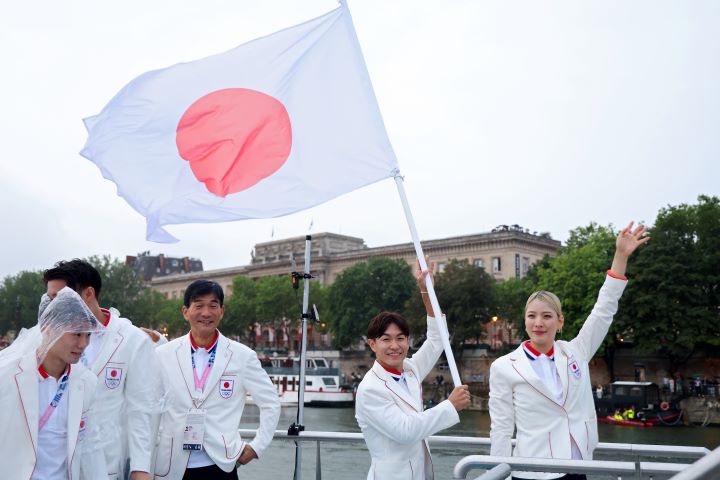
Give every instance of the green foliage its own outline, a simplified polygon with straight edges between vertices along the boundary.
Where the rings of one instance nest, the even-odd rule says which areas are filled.
[[[534,290],[535,284],[527,276],[520,279],[516,278],[512,278],[506,281],[494,284],[496,311],[499,316],[504,319],[512,322],[517,330],[524,331],[524,308],[528,297]]]
[[[279,327],[281,321],[286,320],[288,327],[299,322],[302,311],[303,282],[298,290],[293,290],[289,275],[264,277],[255,280],[242,276],[234,277],[233,282],[233,293],[225,303],[225,314],[222,325],[223,331],[232,334],[243,336],[248,336],[252,326],[255,322],[272,325]],[[327,291],[317,282],[313,281],[310,286],[310,308],[316,303],[322,318]]]
[[[37,324],[37,315],[40,299],[46,289],[42,280],[42,271],[23,271],[13,276],[7,276],[0,286],[0,334],[3,335],[11,330],[17,332],[21,328],[29,328]]]
[[[670,372],[674,372],[699,351],[715,351],[720,344],[720,338],[717,333],[720,329],[720,198],[700,196],[696,205],[670,206],[661,210],[651,231],[651,241],[640,251],[636,260],[629,265],[628,274],[632,279],[621,305],[628,314],[627,328],[634,334],[631,338],[639,349],[660,353],[668,359]]]
[[[447,322],[452,350],[458,364],[463,352],[462,344],[471,339],[480,342],[484,333],[483,325],[487,324],[497,312],[496,291],[496,282],[482,267],[478,267],[466,261],[451,260],[445,267],[443,271],[435,276],[435,288],[439,303]],[[416,338],[422,338],[426,330],[426,311],[419,292],[416,287],[406,307],[406,317]]]
[[[159,331],[166,330],[170,338],[175,338],[183,335],[189,331],[189,325],[182,315],[182,311],[183,299],[166,299],[162,298],[157,310],[153,312],[153,327]]]
[[[415,280],[406,262],[380,257],[374,257],[365,262],[356,264],[343,271],[333,283],[327,296],[327,324],[333,335],[333,342],[336,348],[346,347],[366,333],[368,322],[382,310],[402,311],[406,303],[416,286]]]
[[[238,276],[233,279],[232,288],[232,295],[226,299],[225,305],[225,313],[221,325],[222,330],[230,334],[241,335],[246,335],[249,328],[258,320],[256,302],[258,291],[256,282],[249,278],[244,276]]]
[[[155,316],[163,308],[167,301],[161,294],[150,289],[138,275],[126,264],[109,256],[104,256],[92,256],[86,259],[91,264],[98,270],[102,279],[102,289],[98,299],[101,306],[106,308],[113,307],[117,309],[123,317],[130,319],[134,325],[156,328],[159,324],[159,319]]]
[[[445,267],[444,271],[436,277],[436,291],[441,307],[446,318],[455,355],[462,353],[461,345],[467,340],[473,338],[477,340],[483,324],[487,323],[496,312],[495,295],[495,280],[482,268],[465,261],[452,260]]]

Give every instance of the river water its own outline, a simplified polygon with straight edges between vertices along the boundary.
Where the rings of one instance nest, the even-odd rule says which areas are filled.
[[[703,446],[712,449],[720,445],[720,427],[657,427],[647,428],[625,427],[599,423],[600,442],[659,444],[668,445]],[[370,457],[363,444],[358,445],[323,442],[321,452],[322,478],[334,480],[365,480],[370,463]],[[239,470],[239,479],[289,480],[293,478],[295,450],[293,442],[275,440],[260,460],[256,460]],[[359,432],[352,408],[315,408],[305,407],[305,430],[347,432]],[[445,435],[489,437],[490,417],[486,412],[466,411],[461,413],[461,422],[453,427],[440,433]],[[433,462],[436,480],[451,479],[453,466],[465,455],[490,453],[469,448],[432,448]],[[304,442],[302,479],[315,480],[316,444]],[[249,404],[244,411],[241,428],[257,428],[260,410]],[[283,408],[277,430],[287,429],[293,422],[297,414],[296,408]],[[481,471],[471,471],[471,479],[479,475]],[[617,458],[613,460],[630,460]]]

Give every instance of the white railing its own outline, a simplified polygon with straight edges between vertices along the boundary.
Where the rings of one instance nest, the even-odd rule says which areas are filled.
[[[689,467],[688,463],[666,463],[642,461],[644,459],[656,457],[665,458],[683,458],[695,460],[708,456],[710,450],[704,447],[611,443],[600,442],[595,453],[631,456],[633,461],[611,461],[595,460],[591,461],[546,459],[527,459],[516,457],[493,457],[485,455],[471,455],[460,460],[455,468],[455,478],[466,478],[467,473],[473,469],[490,469],[497,465],[505,463],[515,470],[526,471],[530,470],[547,472],[570,473],[603,474],[626,478],[637,477],[641,474],[656,480],[668,478]],[[363,444],[364,440],[361,433],[314,431],[302,431],[298,436],[288,435],[287,431],[277,430],[274,435],[274,440],[284,441],[317,442],[316,479],[321,478],[321,452],[321,442]],[[428,436],[429,444],[434,447],[476,447],[483,450],[489,450],[491,440],[487,437],[441,436]],[[252,438],[255,434],[255,430],[241,428],[240,435],[246,438]],[[716,478],[717,477],[677,477],[681,480],[700,480]],[[480,476],[483,480],[496,478]]]
[[[667,479],[687,468],[689,464],[674,463],[640,462],[589,460],[569,460],[514,457],[503,457],[484,455],[471,455],[463,458],[456,465],[453,471],[453,479],[465,479],[470,470],[479,469],[490,469],[502,464],[506,464],[514,471],[550,472],[555,473],[570,473],[592,475],[610,475],[616,478],[625,478],[634,477],[638,478]]]
[[[720,446],[706,456],[700,459],[684,470],[673,477],[672,480],[714,480],[720,478]]]

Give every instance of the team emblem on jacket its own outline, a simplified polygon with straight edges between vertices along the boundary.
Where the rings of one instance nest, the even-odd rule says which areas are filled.
[[[116,389],[120,385],[122,377],[122,368],[114,367],[106,367],[105,372],[105,385],[110,389]]]
[[[576,379],[580,379],[581,375],[581,371],[578,364],[576,360],[572,359],[573,360],[569,363],[568,367]]]
[[[219,383],[219,393],[222,398],[227,399],[231,397],[233,393],[234,389],[234,385],[235,379],[221,379]]]
[[[80,422],[79,424],[78,437],[78,441],[82,441],[85,435],[86,430],[87,426],[87,419],[86,415],[82,414]]]

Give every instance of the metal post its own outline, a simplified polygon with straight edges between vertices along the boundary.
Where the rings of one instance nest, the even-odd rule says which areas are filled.
[[[441,336],[445,354],[453,381],[455,387],[460,386],[461,382],[459,374],[451,348],[449,341],[449,333],[438,302],[430,276],[425,276],[426,288],[430,298],[434,316],[438,324]],[[403,183],[403,180],[398,171],[394,178],[396,183],[405,214],[420,267],[423,272],[427,271],[428,269],[419,239],[412,214],[406,196]]]
[[[307,324],[308,320],[310,279],[311,235],[307,235],[306,238],[304,264],[303,287],[302,328],[299,381],[298,390],[298,409],[296,422],[289,429],[289,434],[297,435],[305,429],[304,424],[304,399],[306,364],[307,334]],[[301,442],[296,442],[296,450],[294,480],[301,480],[302,448]]]

